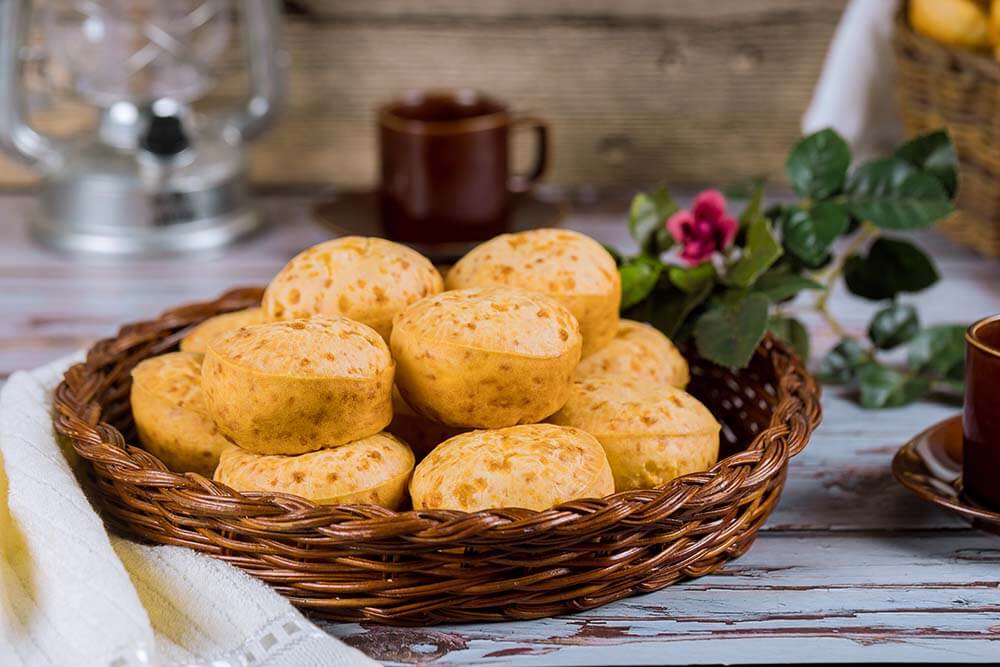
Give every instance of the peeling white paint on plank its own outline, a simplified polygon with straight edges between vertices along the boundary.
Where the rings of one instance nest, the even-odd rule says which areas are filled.
[[[899,661],[1000,660],[1000,540],[970,531],[958,533],[892,535],[872,533],[838,534],[806,534],[773,532],[762,535],[749,553],[717,574],[571,616],[525,622],[402,629],[334,623],[326,627],[334,634],[384,660],[410,663],[435,658],[434,664],[681,664],[693,662]]]

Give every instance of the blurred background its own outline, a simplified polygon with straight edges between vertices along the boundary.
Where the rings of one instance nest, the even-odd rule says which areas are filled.
[[[784,158],[800,134],[800,121],[816,85],[825,54],[845,4],[842,0],[645,0],[424,0],[289,0],[283,3],[285,42],[290,60],[287,99],[275,125],[250,148],[251,182],[265,186],[336,185],[367,189],[376,183],[377,160],[374,109],[407,89],[466,86],[484,90],[517,110],[538,113],[551,123],[553,154],[547,181],[557,185],[632,186],[669,181],[671,186],[725,184],[760,175],[782,183]],[[73,98],[31,84],[31,119],[40,129],[63,134],[94,126],[94,109]],[[218,81],[197,104],[201,107],[234,107],[246,96],[246,65],[241,40],[233,38],[220,62]],[[0,154],[0,188],[32,185],[37,173]],[[515,165],[531,157],[520,136],[514,150]]]

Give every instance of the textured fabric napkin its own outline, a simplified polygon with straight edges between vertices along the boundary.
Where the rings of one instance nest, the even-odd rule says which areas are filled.
[[[821,75],[802,123],[803,132],[809,133],[829,127],[836,129],[850,143],[856,158],[866,158],[886,153],[903,138],[903,130],[893,91],[894,63],[892,49],[894,18],[900,0],[851,0],[846,7],[830,45]]]
[[[77,482],[71,467],[72,452],[61,450],[51,424],[51,394],[73,359],[66,359],[35,370],[14,374],[0,392],[0,665],[76,665],[125,667],[135,665],[227,667],[236,665],[315,666],[377,665],[374,661],[318,629],[270,588],[230,565],[184,548],[142,545],[108,534]]]

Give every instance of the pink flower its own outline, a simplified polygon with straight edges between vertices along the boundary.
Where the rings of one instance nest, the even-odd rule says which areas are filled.
[[[710,258],[715,252],[723,250],[732,244],[738,229],[737,220],[725,214],[726,200],[718,190],[705,190],[695,197],[691,210],[681,210],[670,216],[666,222],[666,227],[676,243],[682,246],[681,258],[689,265],[694,266],[702,263]]]

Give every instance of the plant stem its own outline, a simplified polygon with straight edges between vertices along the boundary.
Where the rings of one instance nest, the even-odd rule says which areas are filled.
[[[828,304],[831,293],[836,283],[843,274],[844,269],[847,258],[857,253],[864,244],[878,235],[878,229],[869,223],[865,223],[846,249],[837,259],[832,268],[818,278],[822,281],[824,287],[813,303],[813,308],[824,320],[838,338],[843,338],[846,334],[846,330],[829,310]]]
[[[814,306],[815,309],[838,338],[843,338],[846,334],[846,330],[833,315],[828,309],[825,298],[819,298]]]

